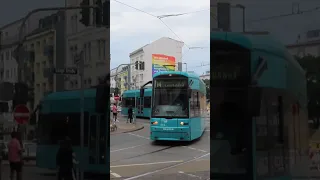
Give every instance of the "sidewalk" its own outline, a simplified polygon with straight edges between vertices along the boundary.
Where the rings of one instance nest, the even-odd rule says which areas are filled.
[[[118,128],[117,129],[116,131],[111,132],[111,131],[110,129],[110,134],[113,135],[115,134],[126,133],[140,130],[144,128],[143,124],[139,123],[134,124],[126,123],[127,121],[127,117],[125,116],[123,116],[119,114],[118,119],[119,121],[121,121],[116,123]],[[112,121],[112,116],[110,117],[111,119]]]

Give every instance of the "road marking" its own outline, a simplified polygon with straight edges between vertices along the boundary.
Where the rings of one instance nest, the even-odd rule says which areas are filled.
[[[109,152],[116,152],[124,150],[131,149],[142,146],[147,145],[145,144],[140,144],[142,145],[138,145],[124,148],[113,150]]]
[[[140,135],[139,135],[131,133],[127,133],[130,135],[138,137],[149,140],[151,139]]]
[[[192,150],[199,151],[204,153],[208,152],[207,151],[200,149],[195,148],[186,146],[182,146],[182,147],[187,148]]]
[[[120,165],[110,166],[110,168],[117,168],[121,167],[136,166],[143,166],[150,165],[161,164],[176,163],[180,163],[184,161],[180,160],[178,161],[168,161],[160,162],[146,163],[136,164],[132,164]]]
[[[152,174],[163,171],[169,169],[185,164],[196,160],[209,155],[211,154],[209,153],[206,154],[193,159],[179,163],[180,164],[176,164],[165,168],[160,169],[150,172],[142,174],[132,177],[124,179],[125,180],[130,180],[135,179],[146,176]]]
[[[202,177],[195,175],[186,173],[182,171],[178,171],[178,173],[187,175],[188,176],[195,178],[202,179]]]
[[[115,177],[120,178],[121,176],[119,174],[115,173],[114,174],[111,170],[110,173],[110,174],[114,176]]]

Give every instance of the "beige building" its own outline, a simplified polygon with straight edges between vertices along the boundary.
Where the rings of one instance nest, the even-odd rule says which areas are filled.
[[[25,73],[32,77],[33,84],[28,84],[29,86],[34,88],[33,91],[34,95],[33,102],[30,103],[32,109],[37,105],[43,96],[54,91],[55,91],[54,87],[54,74],[49,71],[51,69],[55,66],[55,45],[54,47],[55,41],[55,30],[52,29],[48,30],[43,30],[37,31],[27,36],[26,40],[24,45],[27,51],[27,55],[26,58],[28,59],[27,64],[30,73]]]

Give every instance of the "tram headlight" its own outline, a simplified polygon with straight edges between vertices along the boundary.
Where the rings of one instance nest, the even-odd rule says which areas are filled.
[[[184,122],[180,122],[180,125],[184,125]]]
[[[157,125],[159,123],[156,121],[151,123],[154,125]]]

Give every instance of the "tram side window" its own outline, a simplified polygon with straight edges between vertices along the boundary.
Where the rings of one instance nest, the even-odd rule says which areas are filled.
[[[151,108],[151,97],[144,97],[144,108]]]
[[[43,144],[57,144],[62,140],[63,140],[67,137],[71,138],[72,144],[72,145],[77,146],[81,145],[80,144],[80,113],[67,113],[69,114],[62,113],[64,114],[58,113],[54,113],[50,114],[42,115],[40,117],[39,129],[40,127],[40,143]],[[88,141],[88,128],[84,128],[84,144],[87,145]],[[88,120],[88,113],[85,113],[85,118],[84,116],[85,122],[84,127],[89,127]]]
[[[190,117],[199,117],[200,113],[199,114],[200,110],[200,107],[199,92],[194,92],[193,90],[192,95],[190,101]]]

